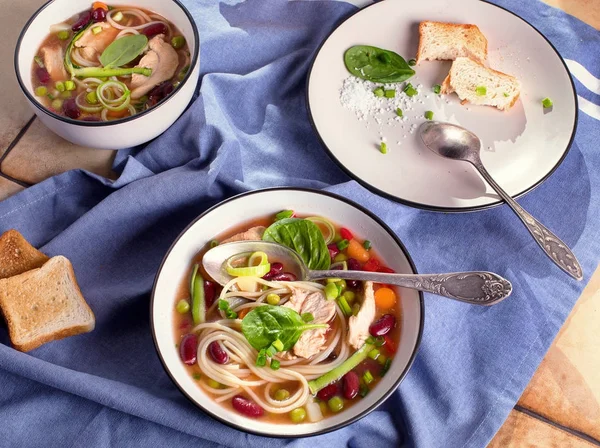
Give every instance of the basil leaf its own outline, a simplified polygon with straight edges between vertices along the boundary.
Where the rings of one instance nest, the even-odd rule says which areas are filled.
[[[242,321],[242,333],[251,346],[260,351],[269,347],[278,340],[280,341],[277,345],[282,347],[282,352],[291,349],[304,331],[317,328],[327,328],[328,324],[308,324],[303,321],[301,316],[293,309],[286,307],[268,305],[264,305],[255,308],[246,315]]]
[[[346,67],[350,73],[362,79],[377,82],[388,83],[401,82],[413,76],[415,72],[401,56],[394,52],[371,46],[358,45],[350,48],[344,53],[344,62]]]
[[[145,48],[148,42],[148,38],[142,34],[125,36],[114,41],[105,49],[100,57],[100,61],[104,67],[120,67],[134,60]]]
[[[321,231],[316,224],[309,220],[294,218],[288,218],[277,221],[267,228],[263,236],[263,240],[274,242],[284,245],[296,251],[311,270],[324,270],[329,269],[331,261],[328,249]]]

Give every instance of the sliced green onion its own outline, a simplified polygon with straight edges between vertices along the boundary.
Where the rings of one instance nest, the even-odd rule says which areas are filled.
[[[344,404],[342,398],[338,396],[333,396],[335,397],[330,398],[328,402],[328,406],[331,411],[334,412],[338,412],[342,410],[344,406]]]
[[[98,103],[95,91],[89,92],[87,93],[84,91],[77,96],[75,100],[78,107],[82,110],[89,113],[100,112],[104,107]],[[89,100],[96,101],[93,103]]]
[[[476,89],[476,94],[479,96],[485,96],[487,93],[487,88],[484,86],[477,86]]]
[[[367,385],[361,384],[359,388],[359,394],[363,399],[370,391]]]
[[[65,90],[65,84],[61,81],[56,81],[55,84],[55,88],[60,92],[66,91]]]
[[[387,98],[394,98],[396,94],[396,91],[392,89],[389,89],[384,91],[384,96]]]
[[[277,359],[272,359],[270,363],[270,366],[272,370],[278,370],[280,367],[280,361],[276,360]]]
[[[340,263],[346,261],[347,261],[348,258],[346,254],[342,253],[338,253],[334,258],[334,262],[336,263]]]
[[[387,148],[387,144],[385,142],[381,142],[380,145],[380,152],[383,154],[387,154],[388,150]]]
[[[411,66],[415,66],[416,64],[416,59],[411,59],[408,61],[408,65]]]
[[[367,356],[372,359],[375,360],[377,360],[380,355],[380,351],[378,349],[374,349],[370,351]]]
[[[382,377],[386,374],[389,369],[391,365],[392,360],[391,358],[387,358],[382,369],[380,373],[381,378]]]
[[[343,239],[337,243],[337,247],[341,252],[349,246],[349,242],[347,239]]]
[[[372,246],[371,242],[369,240],[365,240],[363,243],[363,246],[365,250],[370,250]]]
[[[377,97],[383,97],[385,93],[383,88],[382,87],[378,87],[373,90],[373,94]]]
[[[283,351],[284,347],[284,346],[281,340],[277,339],[272,344],[272,346],[276,348],[278,352],[279,352]]]
[[[178,49],[182,48],[185,44],[185,38],[182,36],[174,36],[171,40],[171,44],[174,49]]]
[[[375,344],[375,338],[372,336],[368,336],[366,340],[366,343],[371,344]]]
[[[377,359],[378,363],[383,366],[387,361],[388,358],[384,355],[382,354],[381,353]]]
[[[284,219],[290,218],[294,215],[294,211],[292,210],[283,210],[275,215],[275,220],[278,221]]]
[[[429,110],[425,112],[424,117],[428,120],[432,120],[434,115],[435,114],[431,111]]]
[[[44,68],[44,64],[42,60],[39,56],[35,56],[34,59],[34,60],[36,63],[40,68]]]
[[[210,248],[213,248],[218,246],[219,244],[220,243],[216,240],[212,240],[210,243]]]
[[[192,376],[193,379],[196,380],[200,380],[201,378],[201,374],[197,373],[194,373]]]
[[[324,290],[325,296],[327,300],[334,300],[337,298],[338,294],[338,290],[337,286],[333,283],[328,283],[325,288]]]
[[[74,81],[70,80],[66,80],[64,84],[67,91],[72,91],[76,89],[76,85],[75,85]]]
[[[251,266],[259,266],[261,265],[268,264],[268,257],[266,253],[261,251],[255,251],[249,258],[248,265]]]
[[[221,298],[218,302],[218,310],[223,311],[227,318],[228,319],[236,319],[238,315],[237,314],[237,313],[231,310],[230,307],[229,302]]]
[[[436,94],[440,94],[441,90],[441,86],[438,84],[437,84],[433,86],[432,91]]]
[[[407,96],[412,97],[418,94],[418,91],[413,87],[411,83],[407,83],[404,88],[403,91],[403,92],[407,94]]]
[[[92,28],[92,33],[95,35],[99,34],[103,30],[101,26],[96,26]]]
[[[207,385],[212,388],[216,389],[220,389],[221,388],[221,384],[215,380],[211,378],[210,377],[207,381]]]
[[[403,116],[403,112],[402,109],[398,108],[395,111],[395,112],[398,117],[402,117]]]
[[[356,294],[352,291],[348,290],[344,292],[343,295],[346,301],[349,305],[353,303],[356,297]]]
[[[509,93],[505,92],[503,93],[504,97],[509,97],[510,96]]]
[[[385,345],[385,339],[381,336],[379,336],[375,338],[374,343],[376,347],[380,347],[384,345]]]
[[[105,108],[111,111],[120,111],[126,109],[129,105],[131,92],[123,82],[110,80],[104,82],[97,87],[96,92],[99,101]],[[122,92],[121,96],[113,99],[105,95],[108,90],[113,88]]]
[[[268,294],[266,298],[267,303],[274,306],[279,304],[281,299],[279,295],[272,293],[270,294]]]
[[[114,20],[118,22],[119,21],[123,19],[123,15],[121,11],[119,11],[113,15],[112,18]]]
[[[206,314],[205,299],[204,280],[198,271],[199,269],[199,264],[195,264],[192,273],[190,284],[190,289],[192,300],[192,318],[195,325],[206,322],[205,321]]]
[[[355,303],[352,307],[352,315],[355,316],[357,315],[360,310],[360,305],[357,303]]]
[[[36,96],[41,96],[39,97],[46,96],[48,92],[47,88],[43,86],[40,86],[36,88],[35,91]]]
[[[330,269],[333,270],[348,270],[348,268],[347,261],[345,260],[331,264]]]
[[[261,349],[258,354],[257,357],[256,362],[256,366],[261,367],[265,366],[266,364],[266,351],[265,349]]]
[[[51,106],[54,110],[58,110],[57,111],[61,109],[63,104],[63,100],[59,99],[54,99],[51,104]]]
[[[553,105],[553,101],[548,97],[547,97],[542,100],[542,104],[544,108],[551,108]]]
[[[363,378],[364,383],[368,385],[374,381],[374,377],[373,376],[369,370],[367,370],[363,375],[362,380]]]
[[[275,356],[277,354],[278,350],[271,344],[266,350],[265,352],[267,357],[271,358]]]
[[[337,302],[345,316],[348,317],[352,315],[352,310],[348,303],[343,295],[338,297]]]
[[[314,316],[312,313],[308,312],[307,313],[303,313],[301,316],[302,320],[307,323],[311,322],[314,320]]]
[[[305,219],[311,221],[317,225],[323,234],[323,236],[327,245],[333,242],[335,235],[335,228],[332,223],[328,220],[322,217],[314,216],[305,218]],[[327,233],[323,232],[323,228],[321,227],[325,227],[327,229]]]
[[[57,33],[57,37],[61,40],[67,40],[70,36],[70,34],[68,30],[62,30]]]
[[[183,314],[187,313],[190,309],[190,305],[188,301],[184,299],[183,299],[179,301],[176,306],[176,309],[178,313]]]
[[[228,274],[235,277],[252,276],[257,277],[261,277],[270,271],[270,263],[261,264],[257,266],[238,267],[234,267],[232,264],[233,261],[253,255],[253,254],[248,253],[231,256],[226,262],[226,270]]]

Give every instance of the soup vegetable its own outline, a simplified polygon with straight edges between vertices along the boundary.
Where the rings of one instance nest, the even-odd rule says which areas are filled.
[[[183,79],[190,67],[190,52],[184,36],[165,18],[150,11],[128,6],[110,6],[101,2],[94,2],[90,9],[50,28],[50,33],[41,45],[32,64],[32,83],[37,100],[46,108],[62,116],[85,121],[108,121],[131,116],[153,107],[172,93]]]
[[[175,337],[182,361],[198,384],[218,402],[248,417],[266,419],[271,422],[315,422],[341,411],[366,396],[389,369],[399,340],[400,304],[398,293],[392,286],[338,279],[316,282],[298,281],[282,263],[261,252],[237,254],[223,264],[232,279],[222,288],[208,278],[202,269],[201,260],[208,247],[194,258],[189,279],[181,288],[175,303]],[[211,241],[210,246],[241,240],[261,240],[277,242],[296,250],[311,269],[342,269],[393,272],[379,261],[369,240],[360,241],[349,229],[337,227],[324,217],[297,217],[289,210],[244,226],[228,238]]]

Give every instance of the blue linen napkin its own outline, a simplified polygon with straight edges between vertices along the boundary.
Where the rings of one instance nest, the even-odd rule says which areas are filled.
[[[412,209],[378,197],[348,179],[324,153],[309,124],[304,99],[306,72],[317,47],[339,21],[356,10],[349,4],[329,1],[293,2],[258,0],[213,2],[187,0],[187,4],[202,31],[202,85],[196,100],[172,128],[145,147],[120,152],[114,165],[121,175],[115,183],[79,169],[54,177],[0,203],[0,232],[15,227],[48,255],[63,254],[72,260],[82,290],[98,319],[93,333],[48,344],[26,355],[11,349],[5,327],[0,328],[0,445],[61,447],[152,446],[306,447],[310,446],[395,447],[484,447],[507,417],[584,287],[559,272],[543,255],[506,206],[474,214],[441,214]],[[247,435],[216,422],[188,402],[168,379],[154,350],[149,325],[149,294],[159,262],[176,236],[195,216],[228,196],[257,188],[284,185],[324,188],[358,201],[384,219],[406,244],[420,272],[487,269],[511,279],[515,290],[511,298],[492,308],[470,307],[427,294],[425,330],[419,356],[402,385],[382,406],[361,421],[338,431],[311,439],[283,440]],[[519,202],[565,240],[576,252],[588,277],[595,269],[600,251],[600,154],[595,149],[599,126],[597,109],[587,107],[589,115],[581,112],[576,140],[567,158],[551,178]],[[598,31],[538,1],[502,0],[498,3],[524,17],[548,36],[565,58],[578,61],[597,77],[600,73]],[[588,102],[600,104],[599,97],[576,80],[579,95]]]

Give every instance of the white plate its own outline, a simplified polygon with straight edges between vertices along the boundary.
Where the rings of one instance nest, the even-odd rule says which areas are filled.
[[[190,376],[180,359],[175,343],[173,328],[174,302],[179,287],[184,278],[193,257],[215,237],[228,227],[276,213],[285,209],[292,209],[299,213],[324,216],[350,228],[358,235],[369,239],[384,262],[397,272],[404,273],[416,272],[408,253],[399,240],[387,226],[368,211],[344,198],[322,191],[285,188],[277,188],[251,192],[226,200],[204,213],[185,229],[170,248],[159,269],[154,286],[151,301],[151,324],[156,349],[167,372],[176,385],[190,400],[209,414],[226,424],[247,432],[278,437],[295,437],[313,435],[338,429],[366,415],[385,400],[397,387],[406,374],[415,357],[423,329],[424,310],[423,295],[416,291],[401,288],[402,318],[400,342],[389,371],[369,394],[349,408],[316,423],[294,424],[273,424],[261,419],[249,419],[214,402]]]
[[[546,179],[558,166],[566,155],[575,133],[577,110],[575,90],[565,64],[553,46],[527,22],[510,12],[492,4],[471,0],[461,2],[442,0],[408,2],[401,0],[386,0],[365,8],[349,18],[335,29],[319,50],[309,74],[307,102],[313,125],[333,159],[352,176],[368,188],[397,201],[421,208],[444,211],[467,211],[480,209],[499,204],[499,198],[468,163],[443,159],[424,147],[417,132],[410,133],[410,125],[423,123],[426,110],[433,111],[435,120],[458,124],[476,133],[483,142],[481,157],[489,172],[510,195],[517,196],[526,193]],[[344,80],[350,75],[342,62],[345,49],[358,44],[371,45],[395,51],[407,60],[415,57],[418,44],[418,24],[424,20],[476,24],[488,39],[489,65],[493,68],[516,76],[522,83],[522,97],[509,112],[502,112],[494,108],[470,105],[462,106],[455,94],[438,96],[431,91],[433,85],[442,83],[449,70],[450,62],[426,61],[415,67],[416,75],[408,81],[415,85],[422,84],[418,98],[424,104],[416,103],[411,111],[404,110],[407,121],[388,125],[388,119],[393,119],[395,113],[387,111],[380,115],[381,126],[373,118],[360,122],[354,113],[341,105],[340,90]],[[554,102],[553,111],[545,114],[540,100],[549,96]],[[378,150],[381,134],[387,139],[388,154],[381,154]]]

